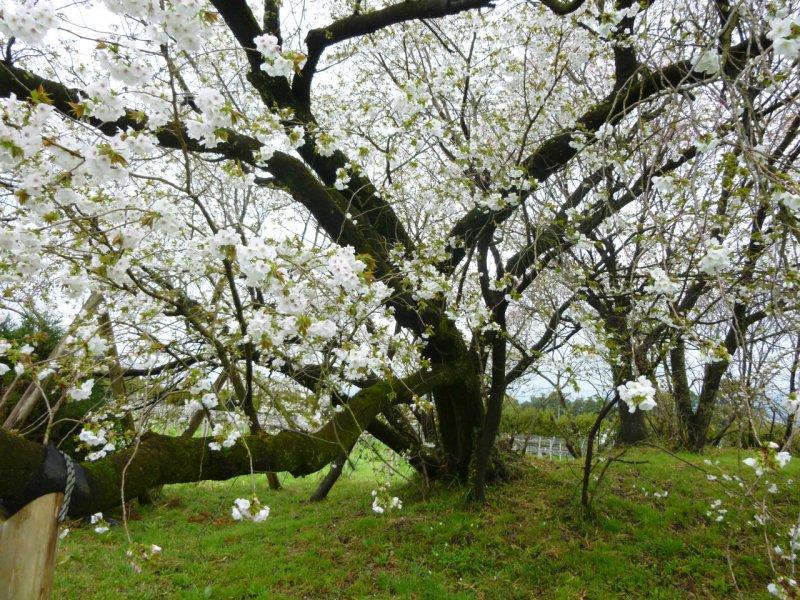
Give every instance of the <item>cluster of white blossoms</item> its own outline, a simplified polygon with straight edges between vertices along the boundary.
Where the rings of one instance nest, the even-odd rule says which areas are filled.
[[[800,587],[795,579],[788,577],[784,577],[778,580],[780,581],[768,584],[767,591],[772,595],[776,597],[780,600],[790,600],[794,598],[797,598]]]
[[[789,452],[780,450],[780,446],[774,442],[769,442],[761,448],[761,453],[754,457],[748,457],[741,462],[746,465],[754,469],[756,476],[761,476],[766,470],[770,470],[776,467],[781,468],[785,467],[792,458]]]
[[[94,531],[98,534],[103,534],[109,531],[109,525],[105,520],[102,512],[98,512],[93,514],[90,518],[90,522],[94,527]]]
[[[788,15],[784,12],[772,18],[769,24],[769,30],[766,36],[772,41],[772,45],[776,53],[792,60],[796,59],[800,54],[800,17],[796,14]]]
[[[432,300],[440,295],[445,296],[450,286],[448,280],[437,270],[436,266],[428,262],[424,262],[419,260],[408,260],[403,262],[402,269],[406,279],[406,283],[411,290],[411,295],[414,300]]]
[[[158,44],[168,44],[173,38],[183,50],[194,51],[199,49],[204,36],[204,30],[209,21],[214,19],[208,19],[204,4],[201,0],[170,0],[166,2],[158,2],[154,0],[104,0],[104,4],[113,12],[119,15],[128,15],[137,19],[141,19],[147,23],[145,36]]]
[[[296,53],[289,51],[283,51],[276,37],[269,34],[266,34],[253,38],[255,46],[259,53],[263,56],[264,60],[260,68],[273,77],[284,77],[288,79],[292,77],[296,66],[301,69],[304,62],[304,57]]]
[[[139,85],[148,81],[153,75],[153,71],[145,62],[138,62],[130,55],[118,51],[106,51],[106,48],[102,48],[98,53],[98,63],[110,76],[113,79],[127,85]]]
[[[390,485],[387,483],[382,485],[376,490],[372,490],[372,503],[371,508],[374,513],[380,515],[395,511],[399,511],[404,507],[399,497],[391,495],[389,491]]]
[[[242,435],[244,424],[242,417],[233,412],[216,411],[214,415],[215,422],[211,434],[214,440],[208,444],[209,448],[214,451],[220,451],[224,448],[231,448]]]
[[[648,378],[643,375],[634,380],[627,382],[623,385],[618,386],[617,389],[621,401],[627,404],[630,413],[634,413],[638,409],[643,411],[647,411],[652,409],[656,406],[655,397],[656,390]]]
[[[701,364],[711,364],[721,362],[731,361],[732,357],[723,343],[717,343],[710,341],[701,342],[701,343],[698,349],[699,353],[698,358]]]
[[[610,123],[605,123],[599,127],[595,133],[595,137],[597,140],[602,142],[611,139],[614,133],[614,126]]]
[[[694,69],[695,71],[709,75],[713,75],[719,72],[721,66],[720,55],[714,50],[704,50],[699,54],[694,63]]]
[[[221,93],[215,89],[207,88],[201,88],[194,96],[194,100],[197,106],[201,111],[200,119],[189,119],[186,124],[188,135],[193,139],[201,141],[203,146],[210,149],[215,148],[224,137],[221,130],[231,127],[233,123],[230,109]],[[236,232],[232,232],[234,237],[230,245],[234,245],[240,240]]]
[[[698,267],[701,272],[711,276],[719,275],[731,266],[731,255],[730,250],[721,244],[717,243],[711,243],[708,247],[705,254],[698,263]]]
[[[204,393],[199,400],[195,399],[187,400],[184,405],[184,416],[188,418],[195,414],[197,412],[203,410],[212,410],[218,406],[218,400],[216,394],[212,393]]]
[[[675,179],[671,176],[667,175],[668,176],[657,176],[653,177],[651,181],[654,188],[658,191],[665,194],[672,192],[676,189]]]
[[[800,397],[797,392],[790,392],[784,400],[783,404],[789,415],[797,415],[800,408]]]
[[[19,40],[31,44],[38,44],[42,42],[48,31],[58,26],[58,18],[53,4],[48,0],[27,0],[21,3],[12,0],[4,2],[0,15],[0,32],[9,37],[15,37]]]
[[[350,292],[351,292],[362,286],[360,276],[366,268],[366,264],[362,261],[356,258],[354,248],[349,247],[339,247],[331,254],[328,260],[328,268],[333,278],[332,283]]]
[[[81,104],[85,114],[106,122],[111,122],[121,117],[125,114],[125,105],[122,97],[120,96],[119,91],[114,89],[109,80],[100,80],[86,86],[85,90],[87,97]]]
[[[0,357],[4,357],[12,347],[12,344],[4,339],[0,338]],[[0,362],[0,377],[6,374],[10,369],[9,365],[5,363]]]
[[[500,211],[508,205],[508,200],[506,196],[498,192],[493,192],[482,196],[480,198],[476,203],[479,206],[484,207],[492,211]]]
[[[728,510],[722,507],[722,502],[719,498],[711,502],[710,510],[706,512],[706,516],[712,519],[716,522],[722,522],[725,518],[728,512]]]
[[[788,544],[788,551],[783,550],[780,545],[776,545],[773,549],[776,555],[787,561],[795,562],[798,556],[796,552],[800,551],[800,525],[794,525],[789,529],[788,534],[789,539]]]
[[[234,520],[239,521],[249,520],[255,522],[264,522],[270,513],[270,507],[262,505],[259,499],[254,496],[252,499],[240,498],[236,499],[231,510],[231,515]]]
[[[671,300],[680,289],[680,285],[672,281],[667,273],[662,269],[657,267],[650,270],[649,274],[651,281],[644,289],[647,293],[657,296],[662,295]]]
[[[91,461],[99,460],[115,449],[115,444],[108,440],[109,432],[102,427],[94,426],[84,426],[79,434],[78,438],[82,444],[89,448],[100,447],[98,450],[94,450],[86,455],[86,460]]]
[[[356,378],[376,372],[383,364],[383,354],[382,349],[367,343],[360,344],[346,343],[342,347],[333,349],[333,353],[342,363],[344,367],[344,376],[350,378]]]

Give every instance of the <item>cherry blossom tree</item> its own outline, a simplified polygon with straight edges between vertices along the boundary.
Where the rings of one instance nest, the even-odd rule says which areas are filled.
[[[319,3],[233,0],[87,0],[63,6],[44,0],[13,1],[2,8],[0,161],[3,187],[0,273],[4,306],[60,309],[71,324],[57,352],[38,357],[16,342],[0,346],[9,370],[30,393],[8,393],[6,426],[0,431],[0,499],[12,510],[57,482],[66,463],[44,443],[54,441],[82,460],[71,515],[92,515],[162,484],[284,470],[301,476],[341,462],[365,430],[428,477],[462,480],[482,502],[487,482],[504,474],[495,443],[508,385],[521,385],[550,351],[579,342],[582,329],[602,323],[623,354],[613,382],[626,390],[622,421],[653,405],[638,357],[641,329],[614,325],[608,313],[587,316],[610,292],[615,319],[644,313],[654,352],[668,353],[706,291],[731,305],[733,329],[766,305],[791,310],[777,295],[796,274],[798,194],[797,173],[797,7],[791,2],[716,3],[445,0]],[[269,514],[255,500],[237,499],[240,519]],[[737,272],[718,290],[709,278],[726,272],[735,251]],[[603,253],[619,253],[629,274],[618,275]],[[377,506],[399,506],[385,489]],[[772,279],[757,278],[762,263]]]

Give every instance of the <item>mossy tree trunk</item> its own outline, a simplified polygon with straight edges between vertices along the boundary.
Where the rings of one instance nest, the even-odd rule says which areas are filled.
[[[440,441],[444,457],[442,473],[466,482],[475,453],[475,443],[484,419],[484,407],[481,387],[480,362],[474,351],[468,347],[452,322],[443,318],[428,347],[428,353],[431,358],[452,366],[454,376],[448,385],[439,387],[432,391],[438,419]]]

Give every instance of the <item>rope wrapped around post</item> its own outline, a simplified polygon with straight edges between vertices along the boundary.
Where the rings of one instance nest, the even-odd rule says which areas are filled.
[[[89,482],[85,471],[81,465],[51,443],[46,446],[44,456],[39,474],[35,479],[18,482],[23,492],[15,496],[13,500],[9,498],[0,498],[0,506],[10,517],[29,503],[40,497],[53,493],[60,493],[65,496],[58,514],[58,521],[61,522],[68,518],[70,510],[80,498],[85,499],[89,496]]]

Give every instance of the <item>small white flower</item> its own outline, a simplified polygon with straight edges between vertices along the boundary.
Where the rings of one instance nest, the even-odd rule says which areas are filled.
[[[237,498],[231,510],[231,515],[233,519],[237,521],[250,520],[259,523],[265,521],[271,512],[269,506],[262,506],[258,499],[254,498],[252,502],[244,498]]]
[[[745,465],[749,467],[754,469],[756,476],[761,476],[764,471],[762,466],[760,460],[754,457],[748,457],[742,461]]]
[[[610,138],[613,134],[613,126],[609,123],[605,123],[600,127],[599,127],[595,134],[596,139],[602,142]]]

